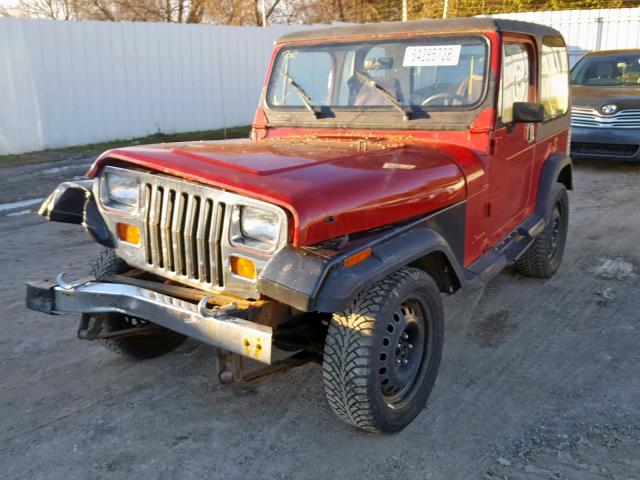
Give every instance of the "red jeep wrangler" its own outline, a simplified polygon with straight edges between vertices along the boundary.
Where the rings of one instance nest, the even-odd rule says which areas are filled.
[[[91,238],[108,248],[95,262],[92,277],[69,283],[60,274],[56,281],[28,284],[27,306],[46,313],[82,312],[78,334],[134,359],[149,358],[173,350],[187,335],[219,348],[219,380],[229,382],[253,379],[267,372],[321,357],[326,394],[332,410],[344,421],[369,431],[390,432],[404,428],[423,409],[436,379],[443,345],[444,323],[441,295],[478,288],[511,263],[526,275],[548,279],[558,270],[566,241],[572,169],[567,151],[569,134],[567,53],[561,35],[551,28],[521,22],[477,18],[350,26],[300,32],[282,37],[276,44],[249,140],[164,144],[115,149],[102,154],[89,171],[90,180],[64,183],[44,202],[40,213],[52,221],[82,224]],[[256,371],[244,370],[243,356],[270,365]]]

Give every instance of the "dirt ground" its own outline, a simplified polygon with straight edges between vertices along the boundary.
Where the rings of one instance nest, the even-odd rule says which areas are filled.
[[[75,315],[47,316],[24,308],[24,283],[68,271],[70,277],[88,273],[88,260],[100,251],[76,225],[48,224],[34,214],[37,204],[5,206],[9,202],[43,197],[61,181],[82,175],[91,160],[80,155],[67,161],[39,165],[0,167],[0,300],[2,307],[0,346],[0,477],[7,479],[164,478],[386,479],[391,478],[450,479],[640,479],[640,250],[640,165],[578,163],[574,172],[576,191],[571,194],[571,227],[565,259],[559,273],[550,282],[524,278],[506,270],[482,291],[466,298],[459,294],[445,300],[447,331],[442,369],[427,408],[405,431],[389,437],[359,432],[336,420],[325,402],[319,366],[310,364],[248,386],[227,387],[217,384],[214,348],[188,340],[177,352],[143,363],[128,363],[96,344],[75,339],[77,320]]]

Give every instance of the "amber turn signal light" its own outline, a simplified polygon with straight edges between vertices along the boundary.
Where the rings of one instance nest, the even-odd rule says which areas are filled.
[[[133,244],[138,245],[140,244],[140,231],[138,227],[129,224],[121,223],[117,223],[117,228],[118,238],[123,241]]]
[[[369,258],[372,252],[372,248],[367,248],[351,256],[346,258],[343,263],[345,267],[349,268],[354,266],[360,263]]]
[[[255,264],[250,260],[245,258],[232,256],[230,258],[231,268],[232,272],[237,275],[243,277],[251,279],[256,279],[256,271]]]

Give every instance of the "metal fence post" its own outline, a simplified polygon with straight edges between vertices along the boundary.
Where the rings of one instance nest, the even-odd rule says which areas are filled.
[[[602,17],[597,17],[596,19],[595,17],[596,27],[596,37],[595,50],[601,50],[602,48],[603,32],[604,18]]]

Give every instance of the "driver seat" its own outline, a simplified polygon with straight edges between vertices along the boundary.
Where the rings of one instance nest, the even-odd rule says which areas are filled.
[[[474,74],[470,77],[466,77],[458,86],[455,94],[466,99],[465,104],[472,104],[479,100],[482,93],[483,81],[483,75]],[[454,105],[463,105],[461,101],[456,99],[451,103]]]

